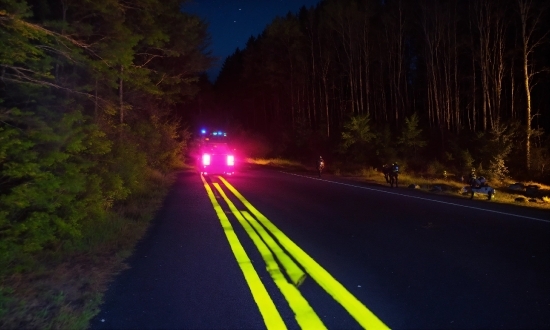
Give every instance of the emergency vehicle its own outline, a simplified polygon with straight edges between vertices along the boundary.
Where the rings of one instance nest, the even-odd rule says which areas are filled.
[[[200,152],[199,153],[200,157],[198,166],[201,174],[205,175],[210,174],[220,174],[233,175],[235,166],[235,157],[232,149],[229,147],[227,133],[220,131],[207,132],[206,130],[201,130],[201,140],[199,148]]]

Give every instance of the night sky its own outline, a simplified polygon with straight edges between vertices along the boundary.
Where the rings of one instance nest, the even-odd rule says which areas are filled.
[[[183,7],[183,11],[195,14],[205,19],[209,24],[209,32],[211,36],[211,44],[210,49],[213,56],[219,58],[214,67],[207,72],[211,81],[215,80],[226,57],[232,54],[237,48],[244,49],[246,43],[250,36],[257,37],[276,16],[285,16],[288,12],[297,13],[299,9],[303,6],[309,7],[317,5],[320,0],[191,0]]]

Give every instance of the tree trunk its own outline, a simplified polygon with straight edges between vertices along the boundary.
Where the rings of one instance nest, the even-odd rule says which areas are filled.
[[[524,42],[523,53],[523,60],[524,84],[526,95],[526,156],[526,167],[527,171],[530,171],[531,165],[531,146],[530,142],[531,136],[531,98],[529,78],[528,59],[528,54],[526,50],[527,48]]]
[[[536,72],[534,68],[530,68],[529,55],[533,53],[536,47],[543,44],[543,39],[547,36],[549,32],[546,32],[538,39],[533,40],[534,34],[541,23],[541,14],[544,9],[532,7],[533,3],[529,0],[517,0],[519,11],[521,27],[522,53],[523,81],[526,97],[526,146],[525,144],[526,154],[525,164],[528,172],[531,170],[531,140],[532,132],[531,128],[532,116],[531,91],[531,81]]]

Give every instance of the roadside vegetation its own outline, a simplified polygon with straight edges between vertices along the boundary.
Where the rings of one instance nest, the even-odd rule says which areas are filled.
[[[31,254],[34,259],[26,262],[25,269],[4,268],[0,296],[0,324],[2,329],[86,329],[91,318],[96,315],[104,293],[108,284],[116,274],[126,268],[124,262],[131,254],[136,243],[143,237],[172,182],[172,176],[158,173],[148,178],[143,191],[134,195],[115,207],[101,221],[91,222],[81,229],[83,238],[79,243],[78,247],[70,248],[65,247],[57,251],[46,251]]]
[[[469,175],[474,170],[477,177],[485,177],[488,181],[489,185],[497,190],[494,200],[499,203],[508,203],[550,209],[550,190],[548,173],[544,170],[531,176],[542,180],[533,181],[516,161],[524,150],[519,143],[519,125],[513,123],[505,124],[486,134],[476,133],[470,141],[462,142],[466,148],[460,146],[460,141],[449,140],[448,143],[454,146],[440,158],[434,157],[429,147],[429,142],[415,112],[405,119],[400,133],[392,135],[385,125],[381,127],[372,123],[369,115],[354,116],[343,126],[340,138],[334,141],[326,140],[326,146],[322,149],[326,165],[325,172],[339,176],[344,176],[387,186],[381,168],[386,164],[398,163],[400,168],[399,183],[401,188],[412,188],[427,192],[466,198],[470,198],[470,194],[463,190],[469,185]],[[306,160],[303,156],[266,158],[250,158],[249,162],[257,164],[285,168],[289,170],[314,171],[317,156],[305,147],[301,155],[313,155]],[[545,154],[540,154],[536,161],[544,169],[546,163],[550,161]],[[275,151],[275,147],[267,145],[260,149]],[[479,199],[488,197],[475,194],[474,198]]]
[[[246,162],[253,164],[260,165],[265,165],[275,167],[285,168],[306,169],[306,167],[300,163],[301,162],[286,159],[278,158],[263,159],[259,158],[248,158],[247,157]]]
[[[180,12],[180,1],[134,1],[130,7],[115,0],[68,2],[0,0],[0,329],[84,329],[97,310],[107,283],[124,267],[123,260],[130,255],[135,244],[143,236],[173,181],[173,172],[184,167],[184,159],[191,133],[182,120],[181,109],[197,90],[196,83],[210,61],[203,51],[206,40],[206,26],[199,18]]]
[[[455,175],[447,173],[447,177],[442,173],[438,175],[407,173],[401,173],[399,176],[399,189],[413,189],[428,193],[451,196],[459,198],[470,198],[471,194],[464,191],[464,187],[468,186],[468,183],[462,181]],[[539,187],[538,192],[538,197],[529,196],[524,190],[519,191],[509,189],[509,186],[517,182],[509,178],[501,182],[491,186],[497,189],[496,195],[490,202],[519,205],[550,210],[550,185],[530,181],[523,183],[527,186],[531,185]],[[336,164],[327,163],[325,170],[325,174],[348,178],[348,179],[383,186],[389,186],[385,180],[383,172],[375,168],[369,167],[352,166],[336,162]],[[279,168],[288,171],[308,172],[312,175],[316,175],[316,171],[314,166],[304,164],[297,161],[279,158],[266,159],[256,158],[248,158],[246,161],[251,164],[260,165],[275,168]],[[486,195],[475,195],[474,199],[488,200]]]

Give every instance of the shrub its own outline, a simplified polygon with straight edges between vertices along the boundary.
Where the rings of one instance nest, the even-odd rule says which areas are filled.
[[[546,143],[546,147],[540,147],[534,148],[533,147],[531,157],[532,164],[531,164],[534,176],[540,179],[543,179],[549,175],[550,171],[550,149]],[[550,144],[550,139],[546,142]]]
[[[362,163],[366,162],[366,156],[371,146],[370,142],[376,138],[376,136],[372,131],[370,121],[370,116],[368,115],[360,115],[351,117],[348,122],[344,125],[344,129],[341,135],[341,141],[340,149],[342,153],[348,155],[354,161]]]
[[[376,138],[374,142],[374,154],[377,158],[375,164],[379,166],[390,163],[394,162],[397,158],[397,151],[394,147],[392,142],[393,138],[392,133],[388,125],[386,125],[377,131]]]
[[[508,174],[508,169],[505,165],[504,159],[496,155],[490,163],[489,170],[490,175],[492,179],[496,179],[502,182],[503,181],[505,180]]]
[[[473,166],[474,160],[474,159],[469,151],[470,150],[464,150],[460,152],[458,160],[458,168],[461,173],[466,173],[470,171]]]
[[[427,164],[426,173],[427,174],[431,176],[441,176],[446,169],[446,167],[441,163],[437,160],[433,160],[435,161],[430,162]]]
[[[96,189],[86,190],[96,185],[97,176],[93,175],[94,165],[91,159],[109,150],[109,145],[93,125],[88,125],[79,111],[74,111],[58,115],[57,121],[46,121],[48,113],[24,113],[13,108],[7,119],[11,123],[0,128],[0,142],[9,136],[9,143],[2,143],[0,150],[0,176],[3,182],[0,192],[0,225],[2,231],[2,240],[0,240],[0,272],[24,269],[32,258],[33,254],[47,249],[58,250],[66,240],[81,238],[80,226],[90,211],[98,210],[102,201],[102,190]]]
[[[380,176],[380,172],[375,169],[377,168],[370,167],[366,167],[368,168],[363,168],[361,171],[361,176],[368,178]]]
[[[412,157],[416,157],[418,151],[424,148],[428,144],[422,137],[422,129],[418,128],[419,123],[419,119],[416,112],[409,117],[405,118],[405,125],[402,132],[400,137],[398,139],[398,143],[401,147],[401,150],[404,155],[409,158]]]

